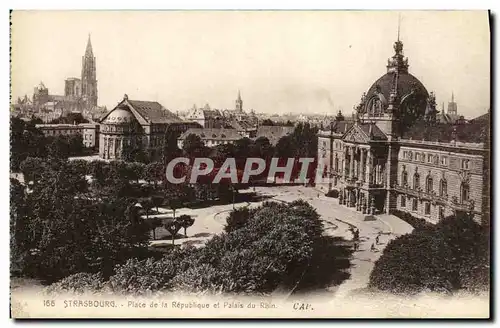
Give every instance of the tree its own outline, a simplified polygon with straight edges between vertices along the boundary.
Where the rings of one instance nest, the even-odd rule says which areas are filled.
[[[151,197],[152,203],[155,208],[156,206],[156,210],[159,214],[159,206],[162,206],[164,201],[164,197],[159,195],[154,195],[156,196]]]
[[[195,157],[200,155],[205,152],[206,147],[205,146],[201,138],[197,135],[193,134],[190,134],[185,138],[182,149],[187,156],[191,157]]]
[[[458,213],[457,215],[445,218],[434,227],[425,229],[415,229],[412,233],[400,237],[390,242],[375,265],[370,277],[370,286],[383,290],[399,293],[414,293],[427,290],[450,293],[466,288],[483,289],[487,288],[489,280],[489,267],[488,236],[483,228],[467,215]]]
[[[49,142],[47,147],[48,151],[48,155],[55,158],[66,159],[71,155],[71,150],[69,141],[67,137],[63,136],[59,135],[61,136],[51,137],[46,138]]]
[[[51,121],[50,124],[74,124],[89,123],[89,121],[83,117],[84,116],[80,113],[69,113],[64,116],[62,116]]]
[[[296,152],[296,148],[294,144],[293,145],[293,141],[292,137],[287,135],[280,138],[277,143],[275,149],[275,153],[277,157],[284,159],[290,158],[295,156]]]
[[[144,171],[144,176],[146,180],[148,183],[153,182],[156,187],[157,185],[157,181],[162,180],[165,175],[165,167],[162,163],[158,162],[153,162],[146,165]]]
[[[23,262],[24,274],[53,281],[78,272],[102,272],[105,277],[111,274],[115,265],[132,256],[140,256],[147,251],[149,236],[149,227],[139,216],[133,202],[125,197],[95,197],[88,193],[85,177],[76,173],[73,166],[66,161],[46,162],[46,168],[38,181],[27,195],[26,203],[30,214],[26,216],[29,235],[27,258]]]
[[[30,235],[31,235],[29,224],[30,210],[27,200],[27,197],[25,188],[18,180],[10,178],[10,238],[11,272],[23,271],[23,261],[27,251],[32,247]]]
[[[210,157],[214,162],[215,167],[219,167],[224,163],[227,158],[234,158],[236,153],[235,145],[231,144],[220,144],[222,145],[218,145],[211,150]]]
[[[153,234],[153,240],[156,240],[156,228],[161,227],[163,224],[162,220],[158,218],[154,218],[147,220],[151,230],[152,230]]]
[[[83,143],[83,136],[79,134],[75,135],[73,135],[69,136],[68,141],[69,153],[71,156],[75,156],[82,155],[84,150]]]
[[[11,118],[10,154],[11,154],[10,161],[11,170],[17,171],[21,162],[28,157],[37,157],[42,158],[47,156],[47,139],[43,134],[40,129],[37,129],[34,121],[25,122],[18,118]]]
[[[145,166],[143,163],[137,162],[128,163],[128,164],[127,168],[129,172],[129,179],[134,180],[138,183],[139,183],[139,179],[140,179],[144,176]]]
[[[19,168],[24,177],[25,182],[28,183],[33,180],[33,183],[37,183],[40,179],[44,170],[45,162],[40,158],[27,157],[24,161],[21,162]]]
[[[141,198],[139,201],[145,213],[146,217],[146,219],[149,219],[149,211],[154,207],[153,202],[151,197],[146,197],[148,198]]]
[[[184,234],[186,238],[187,236],[187,228],[191,227],[194,223],[195,221],[194,217],[193,219],[190,215],[180,215],[178,219],[180,224],[183,229],[184,227]]]
[[[260,137],[255,140],[255,141],[251,149],[251,155],[254,157],[262,158],[263,159],[267,159],[271,157],[274,151],[272,146],[268,138],[264,137]]]
[[[246,161],[250,154],[250,148],[251,150],[252,141],[248,138],[247,137],[236,140],[234,144],[234,156],[236,160],[237,168],[242,169],[244,168]]]
[[[300,123],[296,125],[296,127],[291,135],[292,143],[296,148],[295,157],[305,157],[316,158],[317,154],[317,137],[318,129],[317,127],[313,127],[308,123]]]
[[[176,244],[175,243],[175,237],[178,232],[182,226],[180,221],[179,220],[175,218],[175,214],[173,219],[168,221],[165,225],[165,229],[171,234],[172,241],[172,245]]]
[[[175,220],[176,210],[180,208],[181,208],[183,204],[183,200],[180,198],[176,196],[170,196],[166,201],[168,205],[168,206],[173,212],[173,217]]]

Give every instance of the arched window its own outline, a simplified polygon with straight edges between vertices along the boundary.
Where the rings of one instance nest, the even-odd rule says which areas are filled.
[[[428,176],[426,180],[426,191],[427,193],[431,193],[433,190],[433,180],[431,176]]]
[[[420,182],[419,175],[420,174],[416,173],[414,175],[413,181],[413,185],[414,189],[418,189],[420,186]]]
[[[439,192],[440,196],[444,196],[447,195],[447,180],[445,179],[441,179],[440,184]]]
[[[404,172],[403,170],[401,180],[402,186],[407,186],[408,184],[408,174],[405,170]]]
[[[469,185],[467,183],[463,183],[462,182],[460,191],[461,199],[461,203],[465,203],[464,202],[469,200]]]

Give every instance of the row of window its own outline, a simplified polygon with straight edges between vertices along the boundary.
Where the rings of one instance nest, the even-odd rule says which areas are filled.
[[[72,130],[45,130],[47,135],[61,135],[72,134],[76,134],[80,133],[80,131],[75,129],[70,129]]]
[[[468,183],[462,182],[460,186],[460,202],[463,203],[470,199],[470,187]],[[439,186],[439,196],[446,196],[448,192],[447,187],[447,183],[446,179],[441,179]],[[432,193],[433,189],[433,179],[429,176],[426,180],[425,191],[428,193]],[[420,186],[420,178],[418,173],[414,174],[413,189],[418,189]],[[403,172],[403,179],[402,181],[403,185],[407,185],[407,176],[406,172]]]
[[[403,159],[409,160],[413,160],[425,163],[437,165],[441,165],[445,166],[448,165],[448,156],[435,154],[428,154],[421,152],[403,151]],[[470,159],[461,159],[460,164],[462,169],[470,169],[471,166]]]
[[[448,163],[448,156],[433,154],[427,154],[422,152],[404,151],[403,152],[403,159],[409,160],[413,160],[421,162],[426,163],[437,165],[439,164],[442,165],[447,165]]]
[[[409,200],[411,208],[411,211],[416,212],[418,212],[419,208],[418,203],[418,199],[416,198],[410,198]],[[424,203],[424,215],[431,215],[431,203],[427,201],[425,202]],[[405,195],[401,195],[401,208],[405,208],[406,210],[407,204],[407,198]],[[443,217],[444,217],[444,211],[443,207],[439,206],[440,215],[438,216]]]
[[[334,148],[337,149],[341,149],[339,150],[343,149],[343,145],[342,142],[340,142],[334,141]],[[328,144],[329,142],[325,140],[324,140],[322,145],[323,145],[322,149],[327,149],[329,147]]]
[[[430,193],[434,190],[433,183],[434,182],[432,176],[428,176],[426,179],[425,184],[425,192]],[[447,180],[445,179],[441,179],[439,185],[439,196],[443,196],[447,194]],[[420,174],[416,172],[413,176],[413,189],[417,189],[420,188]],[[403,186],[408,186],[408,172],[404,171],[402,173],[401,182]]]

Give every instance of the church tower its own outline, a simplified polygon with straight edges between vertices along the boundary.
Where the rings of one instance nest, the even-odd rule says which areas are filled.
[[[81,88],[82,96],[85,100],[85,106],[89,108],[97,106],[97,97],[98,99],[97,91],[96,68],[96,59],[93,54],[90,36],[90,33],[88,39],[85,54],[82,58],[82,71],[81,82],[82,86]]]
[[[457,110],[457,103],[455,101],[454,96],[454,92],[452,92],[451,102],[448,103],[447,115],[448,114],[453,116],[457,116],[458,115]]]
[[[241,98],[240,91],[238,91],[238,97],[236,101],[235,102],[236,107],[235,105],[235,107],[236,111],[241,113],[243,110],[243,102]]]

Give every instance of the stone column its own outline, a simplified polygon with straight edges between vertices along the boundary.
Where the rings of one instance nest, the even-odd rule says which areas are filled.
[[[351,147],[350,160],[350,177],[353,178],[354,176],[354,147]]]
[[[391,199],[390,195],[391,191],[390,192],[391,186],[390,181],[391,175],[391,166],[392,148],[391,144],[389,144],[388,155],[387,159],[386,172],[386,186],[387,190],[386,201],[386,214],[390,214],[391,203]]]
[[[364,155],[365,150],[363,149],[361,149],[361,152],[360,157],[361,155],[360,162],[360,174],[358,175],[358,179],[362,181],[364,181],[364,174],[365,170],[364,169],[365,165],[364,160],[365,162]]]
[[[372,154],[370,150],[367,150],[367,163],[366,176],[366,180],[370,185],[371,181],[372,167],[371,160],[372,162]]]

